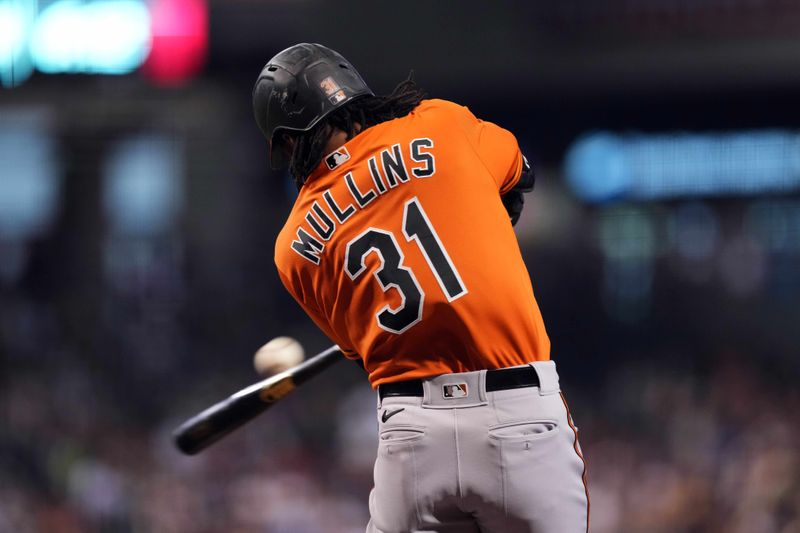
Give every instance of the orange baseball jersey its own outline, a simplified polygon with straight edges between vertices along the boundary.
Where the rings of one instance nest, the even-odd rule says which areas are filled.
[[[362,358],[373,387],[390,382],[458,372],[507,367],[549,358],[550,344],[514,232],[499,196],[517,184],[522,168],[522,156],[513,134],[489,122],[478,120],[467,108],[442,100],[425,100],[409,115],[369,127],[323,159],[302,188],[276,244],[275,258],[282,282],[318,326],[352,358]]]

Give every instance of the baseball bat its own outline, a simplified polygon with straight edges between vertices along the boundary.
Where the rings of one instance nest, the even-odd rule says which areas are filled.
[[[242,389],[231,396],[215,404],[181,424],[174,432],[174,441],[178,449],[186,454],[192,455],[201,451],[266,410],[298,387],[344,357],[337,346],[333,346],[292,368]]]

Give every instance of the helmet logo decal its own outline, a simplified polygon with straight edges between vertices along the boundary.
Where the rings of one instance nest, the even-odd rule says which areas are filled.
[[[345,91],[340,87],[332,77],[328,76],[320,82],[320,87],[332,104],[336,104],[344,100],[346,97]]]
[[[350,155],[345,147],[341,147],[325,157],[326,164],[330,170],[333,170],[343,163],[350,159]]]

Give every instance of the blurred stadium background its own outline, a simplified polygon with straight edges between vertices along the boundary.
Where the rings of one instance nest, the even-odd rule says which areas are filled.
[[[540,177],[517,230],[589,462],[593,532],[800,533],[800,118],[800,3],[788,0],[563,0],[556,2],[375,2],[298,0],[0,0],[0,532],[363,532],[375,445],[374,397],[359,369],[344,362],[260,419],[196,458],[181,457],[171,446],[170,430],[185,417],[255,380],[250,355],[265,341],[280,334],[298,337],[312,354],[328,343],[285,293],[272,266],[273,241],[294,199],[289,181],[267,169],[266,148],[250,114],[250,90],[267,58],[297,41],[322,42],[349,57],[377,92],[387,92],[411,70],[431,95],[467,104],[477,115],[514,130]]]

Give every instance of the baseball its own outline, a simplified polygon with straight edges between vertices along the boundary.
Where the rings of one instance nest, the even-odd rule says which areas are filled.
[[[297,365],[303,361],[304,357],[304,349],[298,341],[290,337],[284,336],[280,336],[270,341],[261,347],[256,353],[254,357],[254,366],[257,372],[263,376],[270,376],[289,369]]]

